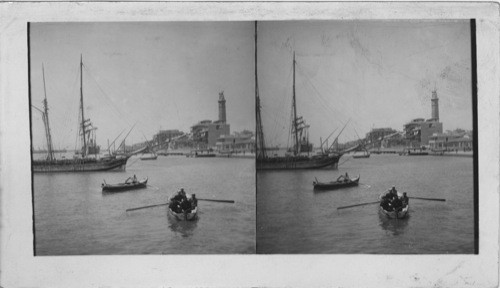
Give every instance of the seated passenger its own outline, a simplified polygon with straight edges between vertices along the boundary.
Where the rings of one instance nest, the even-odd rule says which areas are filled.
[[[392,202],[392,204],[394,208],[395,211],[401,211],[402,209],[402,202],[399,198],[395,198]]]
[[[180,202],[184,200],[187,200],[186,194],[183,188],[181,188],[173,198],[175,200]]]
[[[192,209],[191,202],[186,199],[187,200],[183,200],[180,204],[180,208],[181,208],[183,212],[190,212]]]
[[[409,197],[408,199],[407,194],[408,193],[404,192],[402,197],[401,198],[402,203],[403,207],[403,208],[407,206],[409,202]]]
[[[392,200],[393,199],[393,195],[390,189],[389,189],[383,197],[382,195],[382,199]]]
[[[393,185],[392,189],[391,189],[386,193],[385,197],[392,201],[393,200],[396,198],[398,198],[397,191]]]
[[[198,201],[195,194],[192,194],[190,199],[189,200],[191,203],[192,208],[194,209],[197,205],[197,201]]]
[[[180,206],[180,202],[175,200],[172,200],[169,205],[169,208],[176,213],[181,213],[182,211],[181,207]]]

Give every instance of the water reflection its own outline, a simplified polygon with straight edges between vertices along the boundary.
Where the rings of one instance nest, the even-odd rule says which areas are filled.
[[[169,213],[168,217],[168,221],[169,225],[168,226],[171,230],[171,231],[175,233],[179,233],[182,237],[187,238],[193,235],[196,227],[199,220],[199,215],[195,216],[198,217],[193,221],[181,221],[176,219],[171,215]]]
[[[384,231],[390,232],[395,236],[403,234],[410,220],[410,214],[408,214],[406,218],[400,219],[392,219],[383,214],[379,212],[379,218],[380,222],[379,224]]]

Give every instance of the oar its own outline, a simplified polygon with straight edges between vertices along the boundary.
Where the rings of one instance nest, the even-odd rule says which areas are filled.
[[[162,203],[164,204],[159,204],[146,206],[133,208],[127,209],[126,212],[137,210],[149,208],[160,206],[164,206],[170,204],[168,203]]]
[[[226,200],[210,199],[196,198],[197,200],[204,201],[218,202],[225,203],[235,203],[235,201],[233,200]]]
[[[414,199],[424,200],[435,201],[444,201],[442,202],[446,201],[446,199],[438,198],[430,198],[414,197],[409,197],[407,198]]]
[[[371,188],[371,186],[363,183],[359,183],[358,181],[358,184],[362,185],[368,188]]]
[[[371,202],[359,204],[351,205],[348,206],[338,207],[337,210],[349,208],[354,207],[360,206],[373,204],[380,203],[380,201],[375,201],[377,202]]]

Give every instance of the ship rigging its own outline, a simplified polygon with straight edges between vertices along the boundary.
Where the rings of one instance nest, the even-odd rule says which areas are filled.
[[[85,119],[83,85],[83,58],[81,55],[80,62],[80,90],[79,129],[78,133],[81,138],[82,146],[80,152],[72,159],[56,159],[53,152],[51,132],[49,124],[48,104],[45,86],[45,73],[42,65],[44,86],[44,110],[34,107],[42,113],[45,130],[45,135],[47,143],[47,150],[48,154],[45,160],[34,160],[32,163],[32,169],[35,173],[68,172],[86,172],[95,171],[118,170],[124,170],[129,156],[119,158],[115,157],[98,158],[99,148],[96,142],[96,133],[97,127],[94,127],[90,119]],[[94,157],[89,156],[94,155]]]
[[[257,33],[258,29],[257,22],[255,22],[255,70],[256,124],[256,138],[257,170],[284,170],[307,169],[330,168],[337,168],[338,162],[343,153],[339,152],[325,151],[317,155],[309,155],[309,152],[312,151],[312,146],[309,142],[308,137],[308,128],[309,128],[302,116],[297,116],[296,90],[295,87],[295,65],[296,67],[295,51],[293,55],[293,75],[292,112],[291,131],[293,135],[294,146],[291,149],[293,153],[282,156],[275,156],[269,157],[266,153],[265,141],[261,115],[261,104],[258,85],[257,52]]]

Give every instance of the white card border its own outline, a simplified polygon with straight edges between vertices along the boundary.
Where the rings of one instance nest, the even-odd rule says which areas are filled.
[[[345,2],[184,2],[20,2],[10,3],[2,2],[0,6],[0,139],[1,218],[0,284],[5,287],[169,287],[173,286],[234,287],[264,286],[315,287],[493,287],[498,285],[499,168],[499,58],[498,3],[448,2],[375,2],[367,3]],[[479,182],[480,218],[479,255],[232,255],[178,256],[153,255],[149,256],[93,256],[33,257],[29,121],[27,57],[27,22],[157,21],[301,20],[416,19],[466,19],[477,18],[479,142]],[[186,272],[188,277],[178,277]]]

